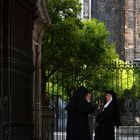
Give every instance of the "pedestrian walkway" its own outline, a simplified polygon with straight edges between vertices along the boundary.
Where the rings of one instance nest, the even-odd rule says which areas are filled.
[[[117,131],[116,129],[116,133],[115,140],[140,140],[140,126],[121,126]],[[66,140],[66,132],[54,132],[54,140]],[[94,140],[94,135],[95,135],[93,132],[93,140]]]

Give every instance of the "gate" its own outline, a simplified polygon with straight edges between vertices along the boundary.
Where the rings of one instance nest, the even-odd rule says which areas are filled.
[[[104,94],[105,90],[112,89],[117,93],[118,98],[121,117],[122,126],[115,130],[116,140],[140,140],[140,109],[139,111],[140,105],[140,63],[131,63],[119,61],[115,61],[110,63],[101,65],[91,66],[73,66],[59,65],[52,67],[48,68],[46,74],[48,77],[46,84],[46,89],[47,105],[42,107],[42,113],[43,127],[42,129],[43,133],[42,140],[65,140],[66,136],[66,128],[67,114],[65,110],[65,107],[73,92],[78,86],[82,85],[88,88],[92,94],[93,101],[98,107],[102,105],[103,99]],[[95,114],[89,116],[90,125],[91,130],[91,134],[94,139],[95,119]]]

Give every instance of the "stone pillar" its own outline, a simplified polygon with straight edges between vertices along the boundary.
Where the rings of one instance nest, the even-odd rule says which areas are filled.
[[[46,6],[45,0],[38,0],[36,6],[37,6],[36,15],[36,19],[34,20],[33,37],[33,47],[32,45],[33,53],[34,72],[33,75],[33,96],[34,114],[33,112],[34,120],[34,124],[35,128],[34,133],[34,139],[37,140],[42,140],[42,121],[42,114],[41,97],[41,51],[42,39],[45,31],[47,27],[47,26],[51,24],[48,14]]]
[[[32,83],[33,73],[32,40],[32,34],[33,16],[35,8],[35,2],[31,0],[1,0],[0,3],[0,140],[33,140],[33,127],[32,104]]]

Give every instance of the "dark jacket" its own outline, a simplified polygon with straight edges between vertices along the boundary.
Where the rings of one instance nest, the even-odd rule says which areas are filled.
[[[120,123],[120,118],[118,109],[115,103],[113,102],[111,102],[108,106],[108,107],[103,110],[105,111],[103,111],[97,115],[96,120],[97,126],[95,130],[95,139],[93,140],[115,140],[114,130],[114,126],[115,126],[119,127]]]
[[[91,140],[89,127],[88,122],[88,115],[89,113],[93,113],[95,109],[93,105],[85,100],[82,100],[79,102],[75,100],[76,101],[71,100],[66,107],[67,113],[68,111],[67,126],[67,133],[66,140]]]

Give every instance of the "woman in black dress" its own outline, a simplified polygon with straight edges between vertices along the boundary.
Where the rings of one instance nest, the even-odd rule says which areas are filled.
[[[120,118],[120,114],[119,112],[117,98],[115,92],[110,90],[111,91],[106,91],[105,96],[105,100],[103,108],[101,112],[97,115],[96,119],[97,127],[95,129],[95,139],[93,140],[115,140],[114,126],[119,127],[121,125]]]
[[[67,124],[67,128],[66,132],[67,132],[66,140],[91,140],[90,133],[90,131],[88,121],[88,114],[93,113],[94,113],[95,107],[91,104],[90,97],[91,99],[91,94],[89,92],[85,87],[81,86],[76,90],[76,91],[66,107],[66,109],[68,113]]]

